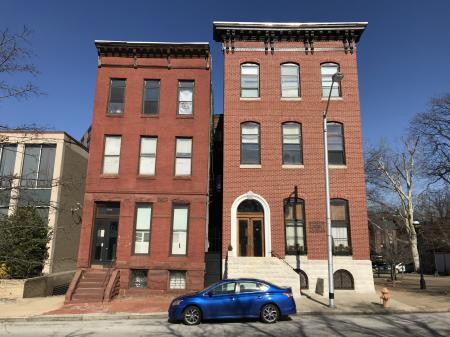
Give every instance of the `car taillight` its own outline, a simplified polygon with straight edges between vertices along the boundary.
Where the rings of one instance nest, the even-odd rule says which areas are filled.
[[[293,298],[293,296],[292,292],[285,292],[282,294],[290,298]]]

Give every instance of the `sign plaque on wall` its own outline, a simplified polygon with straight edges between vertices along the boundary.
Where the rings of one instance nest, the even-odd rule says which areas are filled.
[[[310,225],[310,232],[317,233],[322,233],[326,231],[325,229],[326,227],[324,222],[318,221],[314,221],[316,222],[310,222],[309,227]]]

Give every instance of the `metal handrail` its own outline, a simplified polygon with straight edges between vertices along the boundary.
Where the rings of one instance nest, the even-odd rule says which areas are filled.
[[[272,256],[277,258],[287,265],[288,266],[298,274],[300,270],[291,266],[288,262],[284,261],[286,260],[284,259],[279,255],[272,250],[271,253]]]

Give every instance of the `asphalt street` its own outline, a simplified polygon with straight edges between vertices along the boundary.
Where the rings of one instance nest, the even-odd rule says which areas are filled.
[[[290,319],[270,325],[264,324],[257,321],[207,322],[197,326],[191,327],[178,324],[168,323],[166,319],[159,318],[131,320],[64,321],[14,322],[1,322],[0,336],[34,337],[47,336],[81,337],[102,336],[114,337],[141,336],[237,336],[241,337],[250,336],[294,336],[298,337],[305,336],[393,336],[398,337],[409,336],[430,336],[445,337],[450,336],[450,313],[426,313],[422,314],[382,315],[322,315],[294,316]]]

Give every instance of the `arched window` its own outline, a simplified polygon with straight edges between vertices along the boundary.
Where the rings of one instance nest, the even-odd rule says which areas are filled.
[[[295,198],[288,198],[284,200],[284,212],[285,226],[286,248],[286,255],[306,254],[305,226],[305,221],[304,200],[300,199],[295,200]]]
[[[354,290],[354,280],[352,274],[346,270],[342,269],[335,271],[333,278],[334,278],[334,285],[335,289],[344,290]]]
[[[298,272],[300,279],[300,288],[301,290],[305,290],[309,289],[309,284],[307,274],[302,270],[298,270]]]
[[[254,63],[242,63],[241,66],[241,98],[256,98],[260,97],[259,86],[259,65]]]
[[[328,161],[330,165],[345,165],[346,162],[345,157],[345,152],[343,130],[343,126],[341,123],[333,122],[328,122],[327,125],[327,131],[328,153]]]
[[[252,122],[246,122],[241,124],[241,147],[240,164],[260,164],[260,128],[258,123]]]
[[[294,63],[285,63],[281,65],[281,96],[285,98],[291,98],[300,97],[300,91],[299,70],[299,66]]]
[[[303,163],[302,151],[301,136],[301,125],[298,123],[292,122],[282,123],[282,163],[285,165],[299,165]]]
[[[350,229],[349,222],[349,217],[348,204],[347,200],[341,199],[331,199],[330,206],[331,204],[331,232],[333,240],[333,253],[336,255],[350,255],[351,253]]]
[[[332,77],[335,73],[339,71],[339,65],[335,63],[322,63],[321,66],[322,93],[322,96],[327,98],[330,94],[331,89],[331,97],[341,97],[340,83],[335,81],[332,88]]]

